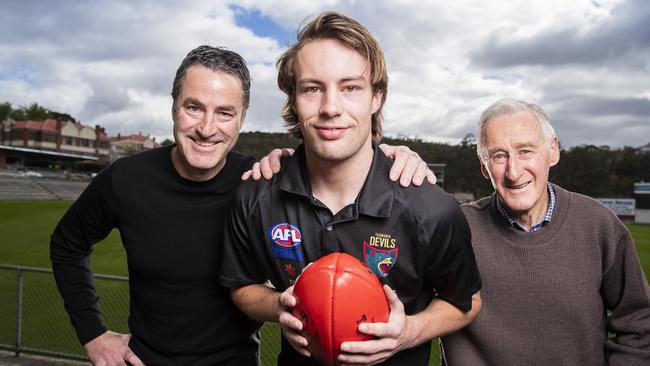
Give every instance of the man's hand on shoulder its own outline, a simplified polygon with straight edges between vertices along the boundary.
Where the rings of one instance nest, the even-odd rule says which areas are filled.
[[[394,181],[399,179],[400,183],[403,187],[407,187],[411,185],[418,186],[422,185],[425,179],[429,184],[435,184],[437,180],[434,174],[428,167],[426,162],[422,160],[418,154],[406,146],[393,146],[385,144],[378,145],[386,156],[394,160],[394,162],[389,174],[389,178]],[[275,149],[252,166],[251,170],[245,172],[242,176],[242,181],[251,178],[256,181],[262,178],[269,180],[281,170],[280,158],[288,157],[293,155],[295,149],[287,148]]]
[[[428,167],[426,162],[415,152],[406,146],[393,146],[385,144],[380,144],[379,146],[386,156],[394,160],[388,177],[393,181],[399,180],[401,186],[406,187],[410,185],[419,186],[423,183],[425,178],[431,184],[435,184],[437,180],[433,172]]]
[[[135,366],[144,366],[143,362],[136,356],[128,346],[130,335],[117,333],[111,331],[107,331],[84,345],[87,355],[94,366],[111,366],[116,365],[123,366],[127,364]]]
[[[256,181],[262,178],[269,180],[280,171],[281,167],[280,159],[284,157],[288,157],[293,155],[295,149],[289,148],[284,148],[280,149],[275,149],[265,156],[258,162],[254,163],[251,169],[247,171],[243,174],[241,179],[245,181],[250,178]]]

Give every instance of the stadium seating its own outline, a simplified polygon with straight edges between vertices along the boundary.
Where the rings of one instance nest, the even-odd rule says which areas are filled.
[[[72,181],[31,177],[10,176],[0,175],[0,200],[75,200],[85,188],[89,182],[79,181]]]

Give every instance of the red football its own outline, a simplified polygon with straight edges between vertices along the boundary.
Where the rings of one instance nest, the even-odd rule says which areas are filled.
[[[345,253],[332,253],[317,260],[300,275],[294,287],[293,294],[298,300],[292,314],[302,321],[304,333],[309,343],[309,350],[313,358],[325,365],[338,365],[338,357],[341,343],[347,341],[362,341],[374,338],[357,332],[358,325],[363,322],[387,322],[389,314],[389,306],[380,282],[374,274],[357,259]]]

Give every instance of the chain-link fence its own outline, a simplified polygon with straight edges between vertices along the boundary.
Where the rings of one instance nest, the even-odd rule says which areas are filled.
[[[7,265],[0,265],[0,349],[12,351],[18,356],[22,353],[36,354],[71,359],[86,360],[84,349],[80,346],[63,306],[63,301],[58,293],[51,270]],[[120,276],[95,275],[95,284],[100,300],[100,305],[104,321],[111,330],[123,333],[129,333],[127,322],[129,310],[128,278]],[[266,323],[262,330],[262,342],[260,352],[263,365],[275,365],[280,343],[278,326]]]

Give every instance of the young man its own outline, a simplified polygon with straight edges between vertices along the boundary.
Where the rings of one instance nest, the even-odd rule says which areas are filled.
[[[231,302],[228,289],[217,284],[224,224],[234,190],[240,183],[241,174],[252,166],[253,159],[231,152],[238,138],[249,102],[250,88],[249,72],[244,60],[235,52],[208,46],[201,46],[189,52],[177,71],[172,90],[175,145],[153,150],[116,161],[98,175],[60,221],[51,238],[51,255],[55,277],[77,335],[92,363],[100,365],[146,364],[161,365],[258,365],[258,323],[251,321],[241,314]],[[93,245],[107,236],[113,228],[118,228],[128,257],[130,296],[130,336],[109,331],[102,321],[89,263]],[[408,152],[402,152],[401,166],[412,173],[414,165],[420,167],[419,177],[423,176],[420,162]],[[268,166],[279,159],[277,153],[264,161]],[[404,154],[410,157],[404,163]]]
[[[472,241],[483,282],[483,310],[475,321],[466,328],[443,338],[444,358],[448,365],[622,365],[650,365],[650,290],[636,255],[634,243],[625,225],[608,209],[596,200],[568,191],[548,182],[550,168],[558,163],[560,156],[556,135],[543,110],[535,104],[504,98],[491,106],[481,115],[477,150],[484,176],[492,181],[496,193],[462,207],[472,230]]]
[[[356,21],[340,14],[327,12],[321,14],[300,31],[298,43],[288,49],[279,60],[278,86],[289,96],[282,114],[292,133],[303,140],[303,144],[285,164],[282,172],[270,181],[243,183],[234,204],[231,220],[227,225],[220,283],[232,288],[232,298],[239,308],[250,317],[257,320],[279,322],[283,331],[283,342],[278,364],[302,365],[314,363],[306,348],[306,339],[300,335],[301,322],[289,313],[295,304],[292,285],[306,264],[332,252],[346,252],[365,262],[386,285],[384,289],[391,308],[389,323],[360,324],[358,331],[376,336],[375,341],[343,343],[341,363],[370,364],[384,361],[396,365],[424,365],[428,363],[431,339],[463,327],[474,318],[480,307],[480,281],[471,248],[469,228],[455,200],[435,186],[402,189],[386,178],[390,164],[374,145],[381,136],[382,110],[387,90],[387,73],[381,48],[369,32]],[[295,239],[289,246],[276,239],[277,227],[292,228]],[[386,266],[374,265],[378,255],[385,259]],[[275,289],[263,284],[269,280]]]

